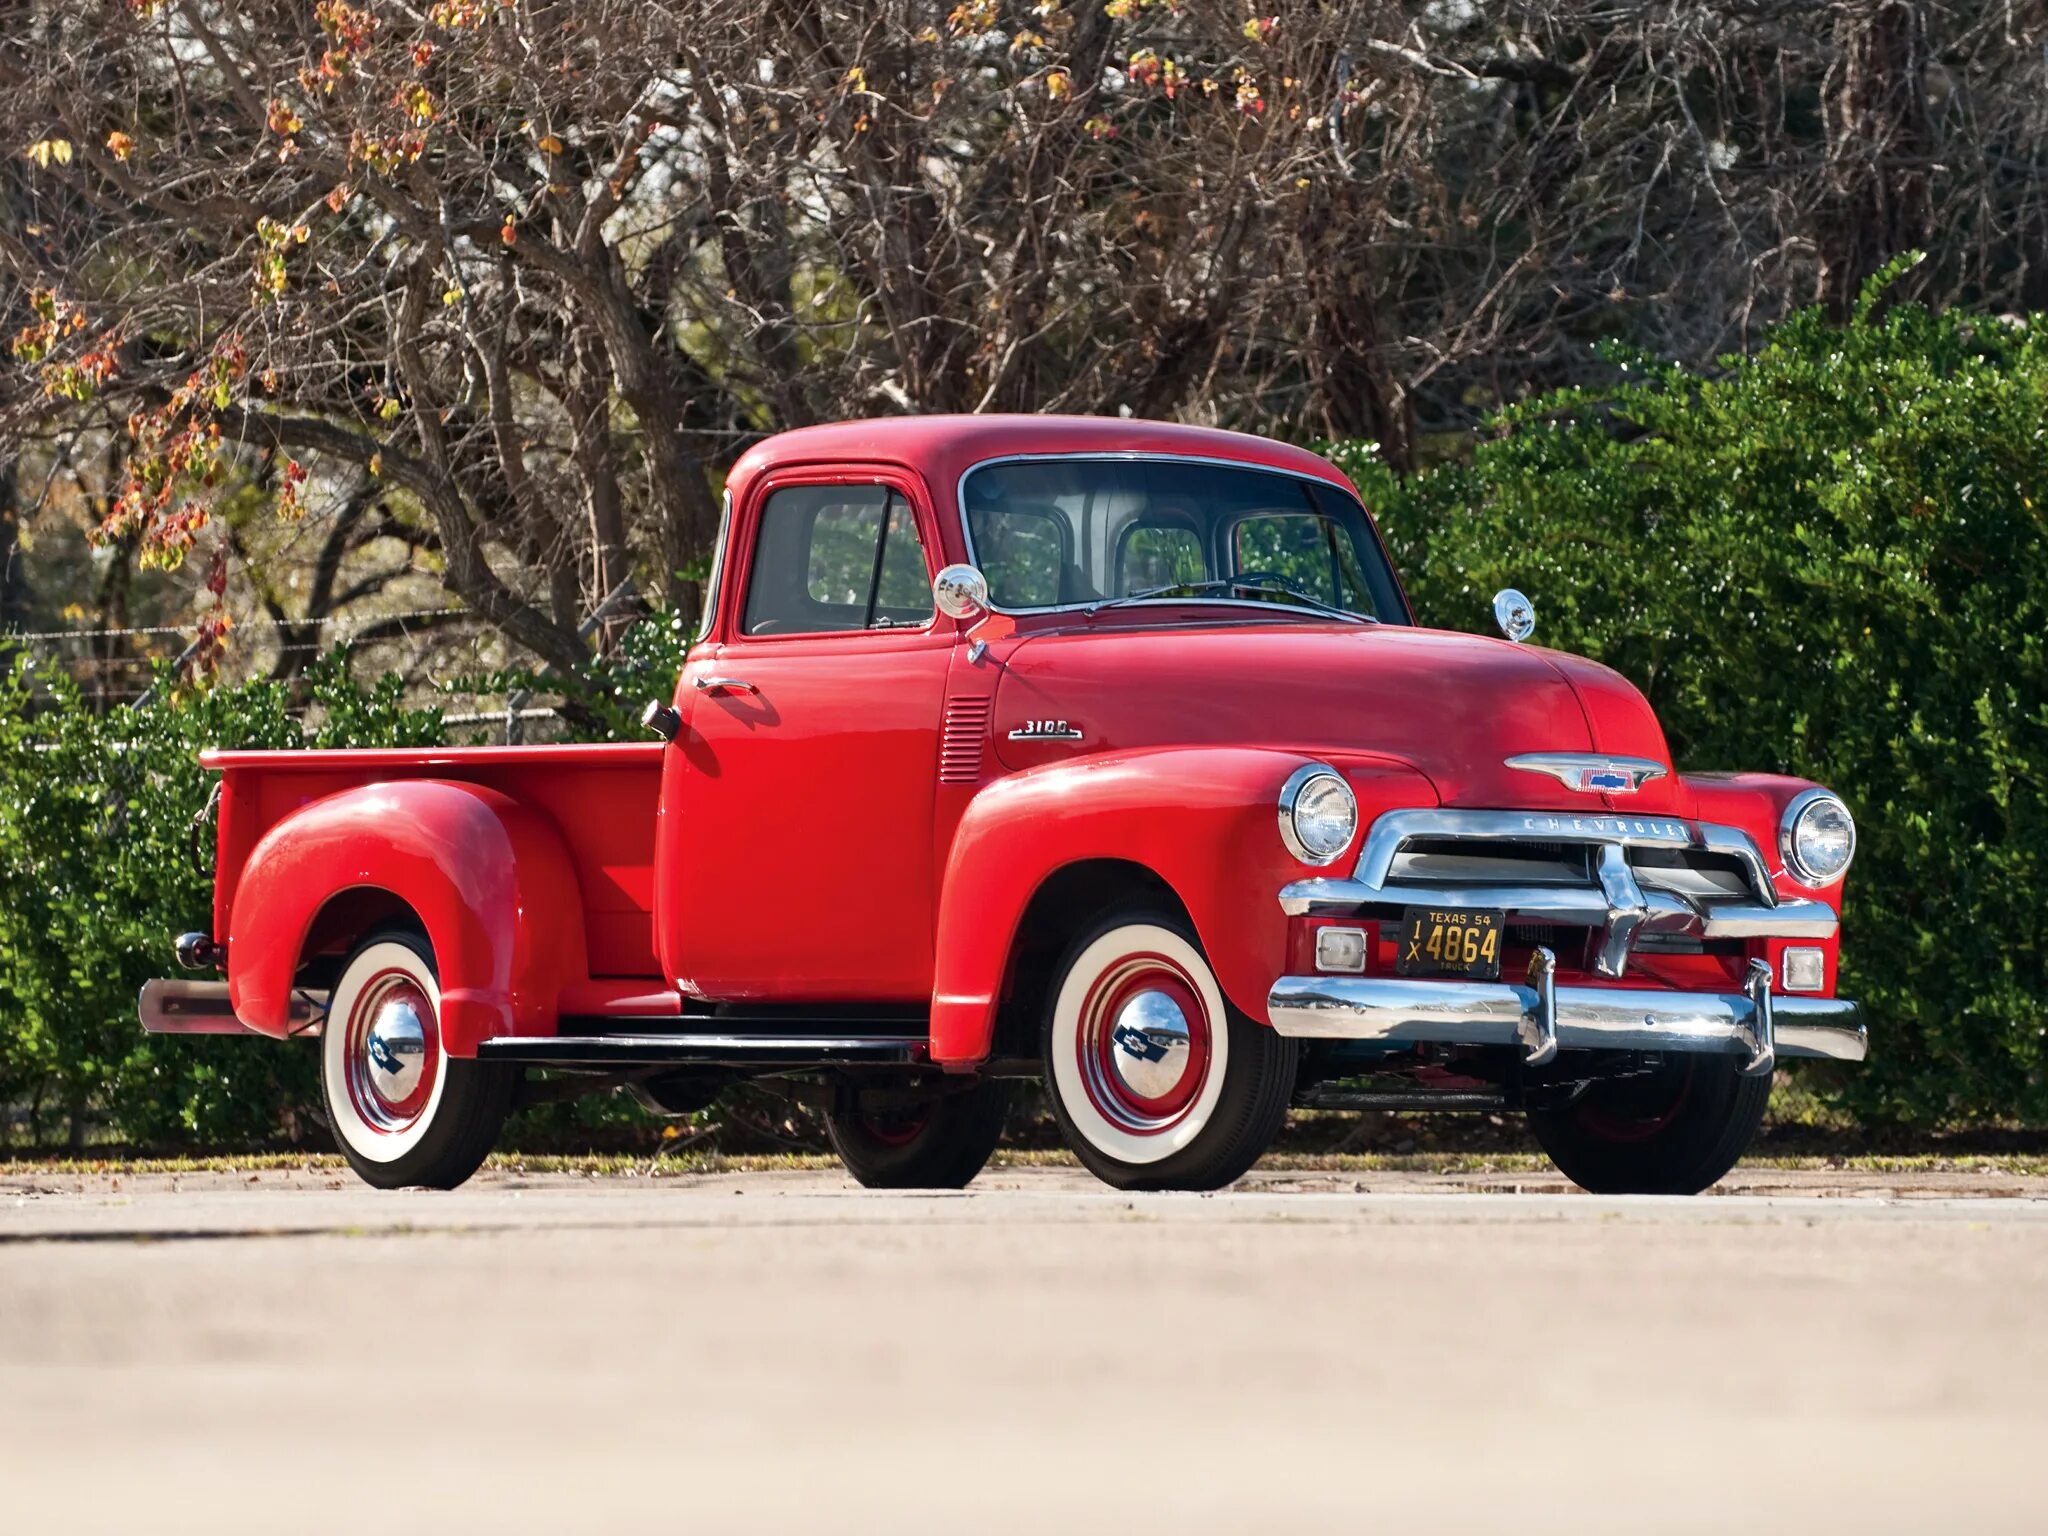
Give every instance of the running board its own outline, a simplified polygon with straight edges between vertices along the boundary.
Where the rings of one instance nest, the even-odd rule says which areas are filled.
[[[1432,1111],[1502,1111],[1509,1108],[1506,1097],[1498,1091],[1429,1090],[1396,1091],[1352,1090],[1318,1085],[1299,1092],[1293,1099],[1294,1107],[1314,1110],[1415,1112]]]
[[[841,1065],[915,1065],[928,1059],[927,1037],[669,1033],[495,1038],[480,1043],[478,1057],[537,1065],[590,1066],[674,1065],[763,1069],[786,1071]]]

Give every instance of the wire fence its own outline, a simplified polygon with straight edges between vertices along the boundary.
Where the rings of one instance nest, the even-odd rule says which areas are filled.
[[[149,696],[152,671],[168,658],[177,672],[189,661],[196,628],[187,624],[0,631],[0,647],[27,646],[70,669],[93,694],[107,703],[135,702]],[[301,619],[265,617],[237,620],[233,631],[279,636],[269,649],[278,655],[324,652],[338,645],[347,650],[364,641],[363,631],[374,630],[373,642],[405,642],[415,637],[409,626],[473,617],[469,609],[451,606],[372,615],[333,615]],[[169,656],[160,642],[172,638],[187,642],[178,653]],[[295,638],[310,630],[320,632],[323,638],[310,640]]]
[[[503,699],[502,708],[475,708],[442,714],[448,727],[500,726],[507,744],[522,741],[529,723],[561,718],[555,706],[533,704],[531,690],[465,690],[424,676],[425,660],[418,643],[424,629],[439,629],[451,622],[476,617],[468,608],[448,606],[369,615],[340,614],[298,619],[269,616],[235,622],[237,632],[261,631],[277,637],[271,649],[280,656],[352,649],[361,643],[413,644],[409,679],[431,686],[442,699]],[[168,658],[173,678],[181,675],[201,647],[194,626],[158,625],[0,631],[0,652],[12,647],[30,648],[68,671],[101,707],[139,706],[147,703],[158,686],[156,670]],[[609,619],[630,605],[638,591],[630,577],[608,594],[579,626],[578,636],[587,640]],[[186,642],[174,656],[167,656],[166,639]],[[38,689],[37,698],[54,698],[47,689]],[[319,632],[319,639],[302,638],[308,630]]]

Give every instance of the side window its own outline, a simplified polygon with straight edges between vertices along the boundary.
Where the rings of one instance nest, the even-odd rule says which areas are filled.
[[[933,617],[932,573],[929,569],[912,510],[900,495],[893,495],[890,502],[890,515],[884,526],[870,627],[921,626]]]
[[[788,486],[772,493],[762,511],[742,623],[744,635],[765,635],[922,626],[932,615],[929,575],[913,512],[903,497],[886,487],[874,485]]]
[[[819,507],[812,522],[806,563],[808,597],[819,609],[860,610],[864,614],[874,570],[877,542],[891,503],[888,494],[877,487],[871,500],[862,487],[857,499],[836,500]],[[795,494],[786,490],[772,497],[763,519],[764,548],[768,524],[778,513],[777,501]],[[866,627],[863,623],[836,627]]]

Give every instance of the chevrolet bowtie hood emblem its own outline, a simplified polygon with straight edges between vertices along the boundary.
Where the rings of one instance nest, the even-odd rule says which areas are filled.
[[[1507,758],[1504,765],[1511,769],[1544,774],[1554,777],[1570,789],[1588,793],[1633,794],[1647,781],[1666,775],[1667,768],[1656,761],[1644,758],[1577,753],[1533,753]]]

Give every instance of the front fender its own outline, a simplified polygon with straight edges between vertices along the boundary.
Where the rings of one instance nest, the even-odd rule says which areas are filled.
[[[1801,792],[1822,787],[1809,780],[1772,773],[1683,774],[1682,782],[1693,798],[1697,820],[1733,826],[1749,834],[1762,853],[1779,895],[1785,899],[1822,900],[1841,910],[1843,881],[1818,889],[1807,887],[1786,869],[1779,838],[1779,827],[1786,808]]]
[[[1685,774],[1684,785],[1694,798],[1697,820],[1731,826],[1748,834],[1762,853],[1774,887],[1782,900],[1820,901],[1842,914],[1846,878],[1818,888],[1807,886],[1786,868],[1779,840],[1780,822],[1791,801],[1806,790],[1821,787],[1808,780],[1775,773]],[[1834,995],[1837,983],[1841,938],[1840,932],[1818,943],[1823,951],[1823,995]],[[1763,957],[1778,971],[1787,940],[1766,940]],[[1810,947],[1815,941],[1804,939],[1797,942]]]
[[[252,850],[234,895],[226,955],[231,1001],[237,1018],[259,1032],[282,1037],[288,1030],[291,987],[312,924],[329,899],[353,889],[385,892],[405,902],[423,922],[440,973],[442,1041],[452,1056],[474,1056],[479,1041],[504,1034],[553,1034],[561,987],[588,971],[575,872],[553,824],[499,791],[471,784],[436,780],[405,780],[359,786],[310,803],[277,822]]]
[[[1059,869],[1088,860],[1120,860],[1142,866],[1164,879],[1186,908],[1226,996],[1243,1013],[1267,1023],[1266,994],[1285,964],[1288,925],[1276,899],[1282,885],[1318,872],[1290,856],[1277,834],[1278,794],[1288,776],[1311,757],[1298,751],[1235,747],[1171,747],[1072,760],[1011,775],[981,789],[963,816],[951,846],[940,895],[931,1035],[933,1059],[957,1065],[985,1059],[1018,926],[1035,893]],[[1361,826],[1394,805],[1434,805],[1438,799],[1421,773],[1393,759],[1342,753],[1323,758],[1344,773],[1358,796]]]

